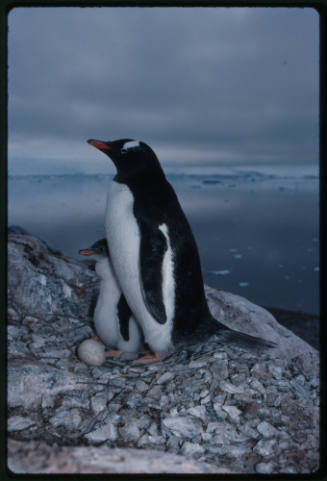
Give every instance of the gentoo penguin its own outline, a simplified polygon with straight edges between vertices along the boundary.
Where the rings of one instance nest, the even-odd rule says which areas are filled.
[[[120,285],[128,303],[143,331],[145,340],[154,353],[135,362],[152,362],[163,358],[186,343],[203,342],[213,335],[224,341],[230,341],[247,346],[273,347],[274,343],[234,331],[217,321],[210,313],[205,295],[199,255],[194,236],[174,190],[166,178],[155,153],[146,143],[125,139],[105,141],[91,139],[87,142],[110,157],[118,171],[109,186],[105,218],[105,227],[112,263]]]
[[[139,352],[143,346],[142,341],[142,334],[122,293],[113,271],[110,258],[106,239],[101,239],[93,244],[91,248],[79,250],[79,254],[86,256],[93,256],[96,261],[95,269],[100,279],[100,290],[94,313],[94,321],[96,333],[103,342],[108,346],[117,350],[106,351],[106,355],[118,355],[122,352]]]

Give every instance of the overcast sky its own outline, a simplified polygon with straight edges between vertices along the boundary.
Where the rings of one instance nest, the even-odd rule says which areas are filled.
[[[9,174],[85,172],[89,173],[114,171],[105,156],[88,145],[85,139],[94,138],[109,140],[126,137],[146,141],[156,152],[164,167],[171,169],[175,165],[191,165],[314,164],[318,163],[319,65],[319,16],[314,9],[260,8],[66,8],[15,8],[9,15]]]

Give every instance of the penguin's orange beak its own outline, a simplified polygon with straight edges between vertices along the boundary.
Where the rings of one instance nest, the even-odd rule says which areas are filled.
[[[110,145],[102,141],[90,139],[90,140],[86,141],[90,144],[100,150],[107,150],[111,149]]]
[[[95,254],[94,253],[94,251],[90,249],[82,249],[84,250],[80,250],[77,252],[81,255],[87,256]]]

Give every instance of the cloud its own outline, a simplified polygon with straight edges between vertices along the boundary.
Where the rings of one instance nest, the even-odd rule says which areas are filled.
[[[212,162],[317,162],[318,139],[318,15],[313,9],[259,8],[65,8],[14,8],[9,15],[9,162],[14,170],[18,159],[44,159],[50,169],[59,170],[63,167],[85,171],[89,169],[85,141],[89,137],[108,139],[128,137],[144,140],[165,156],[163,163]]]

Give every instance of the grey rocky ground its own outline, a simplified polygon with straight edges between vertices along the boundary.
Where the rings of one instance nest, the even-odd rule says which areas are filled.
[[[234,346],[219,344],[216,339],[181,351],[161,362],[145,366],[135,366],[131,362],[108,358],[101,367],[89,367],[77,359],[76,349],[81,341],[94,335],[91,313],[98,286],[96,274],[88,265],[65,257],[34,237],[17,233],[9,235],[8,259],[8,467],[15,472],[88,472],[152,472],[311,473],[319,468],[319,358],[316,350],[277,322],[271,314],[241,297],[207,287],[206,292],[212,314],[230,327],[275,341],[279,346],[271,351],[245,351]]]

